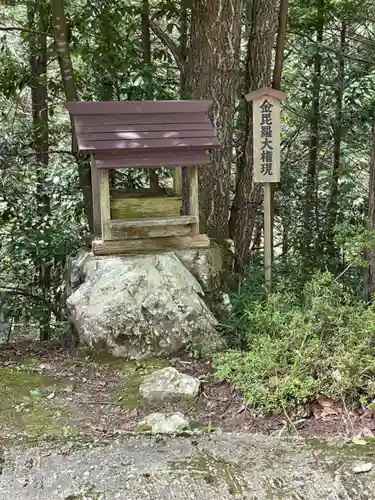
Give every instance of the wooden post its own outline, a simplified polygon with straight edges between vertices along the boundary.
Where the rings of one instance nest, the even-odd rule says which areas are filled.
[[[96,168],[94,156],[91,154],[90,164],[91,162],[91,171],[92,193],[92,200],[93,220],[93,224],[94,238],[99,239],[101,238],[101,223],[100,200],[100,195],[99,176],[98,169]]]
[[[189,191],[189,215],[196,216],[198,221],[192,225],[192,235],[199,235],[199,211],[198,188],[199,184],[198,175],[198,166],[188,167]]]
[[[280,100],[286,97],[285,93],[274,89],[265,87],[254,91],[245,96],[248,102],[252,101],[253,121],[253,148],[254,182],[263,183],[264,187],[264,255],[265,283],[268,293],[271,293],[272,280],[273,232],[272,209],[272,198],[273,184],[280,182]]]
[[[174,167],[172,172],[173,174],[173,186],[174,192],[177,196],[182,194],[182,168],[180,167]]]
[[[272,202],[271,197],[272,183],[264,183],[264,258],[265,278],[265,282],[266,288],[269,293],[271,292],[272,278],[272,252],[273,248],[272,227]]]
[[[99,168],[98,171],[99,182],[100,198],[101,230],[103,242],[104,241],[113,239],[112,238],[110,223],[111,218],[110,211],[110,199],[109,176],[109,169],[105,168]]]

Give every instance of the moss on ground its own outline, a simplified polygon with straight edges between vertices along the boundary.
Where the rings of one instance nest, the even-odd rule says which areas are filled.
[[[101,491],[97,490],[95,486],[91,486],[86,490],[77,494],[70,495],[63,500],[100,500],[105,498],[103,493]]]
[[[0,368],[0,439],[6,439],[14,433],[21,433],[29,438],[35,438],[52,436],[57,437],[67,437],[74,434],[74,430],[69,426],[67,410],[61,406],[61,402],[58,398],[58,391],[62,389],[65,384],[63,380],[46,376],[24,369]]]
[[[137,360],[128,360],[111,356],[106,350],[95,350],[87,347],[83,347],[78,350],[77,357],[81,360],[92,362],[103,365],[107,368],[117,372],[122,379],[121,387],[113,393],[113,397],[125,408],[132,409],[137,408],[141,403],[141,399],[139,395],[139,387],[145,377],[154,371],[171,365],[170,360],[165,358],[147,357]]]

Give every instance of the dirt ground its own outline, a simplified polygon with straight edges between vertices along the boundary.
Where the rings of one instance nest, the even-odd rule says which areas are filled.
[[[353,436],[373,437],[375,433],[375,421],[372,414],[359,408],[351,408],[343,402],[334,402],[322,396],[314,404],[299,408],[294,413],[274,415],[264,418],[255,417],[241,395],[227,382],[214,380],[209,362],[176,359],[164,360],[154,359],[138,362],[108,359],[93,360],[84,350],[72,350],[56,342],[40,343],[22,342],[24,343],[0,345],[0,441],[80,436],[90,438],[116,435],[133,431],[137,423],[147,412],[156,411],[182,410],[193,425],[208,431],[218,427],[224,431],[272,434],[279,436],[289,434],[312,437]],[[184,408],[174,405],[155,408],[144,407],[138,396],[138,387],[143,377],[154,370],[166,365],[174,366],[182,372],[199,377],[202,382],[202,391],[196,403]]]

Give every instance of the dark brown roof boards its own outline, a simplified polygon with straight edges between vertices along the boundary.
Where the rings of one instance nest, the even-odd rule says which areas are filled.
[[[187,165],[202,165],[210,163],[207,153],[207,149],[215,149],[220,147],[208,114],[212,101],[196,101],[151,101],[67,102],[65,106],[73,117],[79,152],[86,154],[94,154],[96,166],[100,168],[152,167]]]

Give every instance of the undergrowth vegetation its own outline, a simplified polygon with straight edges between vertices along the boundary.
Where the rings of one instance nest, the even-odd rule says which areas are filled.
[[[341,282],[327,271],[318,271],[302,287],[298,287],[298,276],[295,272],[276,283],[272,294],[268,298],[264,292],[260,277],[261,267],[253,266],[242,285],[232,297],[233,309],[223,325],[233,349],[214,357],[214,366],[217,378],[228,380],[243,392],[248,403],[256,413],[265,413],[287,410],[300,404],[314,401],[319,394],[336,399],[350,399],[370,403],[375,395],[375,306],[364,303],[349,286]]]

